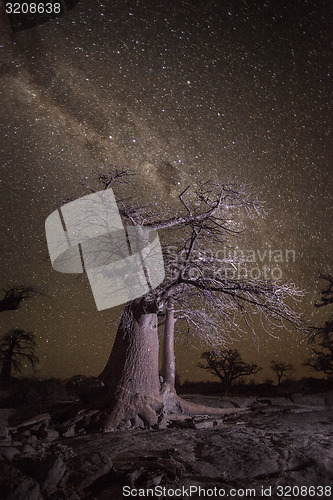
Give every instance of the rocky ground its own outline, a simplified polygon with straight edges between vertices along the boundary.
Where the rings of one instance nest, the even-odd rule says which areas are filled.
[[[289,398],[225,398],[194,396],[186,396],[191,402],[226,408],[226,414],[215,418],[199,414],[191,418],[183,415],[168,419],[155,429],[120,430],[107,434],[88,433],[91,414],[83,412],[73,421],[56,426],[49,412],[27,419],[28,410],[0,409],[0,499],[12,500],[69,499],[110,500],[143,495],[143,489],[150,488],[150,498],[172,498],[175,489],[179,498],[203,498],[203,489],[199,497],[199,487],[204,488],[209,498],[222,498],[222,493],[238,498],[261,497],[263,488],[269,498],[330,498],[329,486],[333,487],[333,393],[313,395],[294,395]],[[304,487],[302,496],[277,487]],[[325,490],[313,489],[323,486]]]

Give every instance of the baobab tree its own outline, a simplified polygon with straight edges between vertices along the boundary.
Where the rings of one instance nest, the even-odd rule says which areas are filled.
[[[2,362],[2,367],[0,375],[0,380],[6,380],[10,379],[12,372],[12,368],[15,371],[20,372],[22,368],[22,364],[23,360],[27,361],[32,365],[33,369],[39,361],[38,357],[34,353],[36,346],[33,333],[20,329],[12,329],[4,335],[0,341],[0,359]]]
[[[238,350],[234,349],[225,349],[223,352],[207,351],[202,354],[201,358],[205,360],[207,364],[198,363],[199,367],[218,377],[222,383],[226,391],[230,391],[233,383],[243,377],[258,373],[262,368],[258,366],[255,362],[248,363],[243,360]]]
[[[242,320],[248,330],[254,332],[253,313],[263,322],[289,323],[297,328],[302,329],[301,316],[287,304],[291,298],[297,300],[302,294],[293,284],[257,279],[237,274],[234,268],[242,263],[238,257],[226,255],[221,251],[221,246],[227,247],[243,228],[241,222],[244,217],[261,216],[263,206],[255,199],[251,199],[244,188],[217,183],[189,186],[180,193],[178,203],[168,209],[145,206],[135,206],[127,199],[118,199],[118,207],[124,221],[144,230],[153,229],[158,231],[162,242],[166,275],[163,283],[143,296],[127,303],[124,307],[109,360],[99,377],[104,383],[103,391],[90,405],[100,410],[98,426],[105,431],[114,430],[123,420],[135,426],[139,418],[147,425],[157,424],[159,412],[190,411],[188,405],[176,395],[173,385],[174,374],[173,361],[173,342],[174,324],[176,320],[204,344],[216,349],[224,348],[234,332],[243,332]],[[127,171],[115,168],[99,176],[99,184],[96,189],[86,183],[86,187],[93,193],[112,187],[129,179]],[[161,314],[166,314],[165,325],[164,365],[161,370],[166,380],[160,383],[158,360],[159,346],[157,317]]]
[[[32,286],[13,286],[2,290],[4,295],[0,301],[0,312],[11,310],[18,310],[22,301],[33,297],[38,294],[41,294],[41,292],[37,292]]]

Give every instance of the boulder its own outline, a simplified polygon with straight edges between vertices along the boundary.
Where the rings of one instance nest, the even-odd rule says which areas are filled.
[[[33,426],[39,423],[46,421],[50,422],[51,418],[51,417],[49,413],[45,413],[36,416],[27,420],[25,420],[21,422],[12,429],[20,429]]]
[[[9,446],[11,446],[12,439],[11,435],[8,435],[6,436],[1,439],[0,440],[0,447]]]
[[[36,453],[35,449],[29,444],[25,443],[22,447],[21,449],[21,453],[27,455],[32,455]]]
[[[72,459],[70,462],[69,467],[71,471],[68,480],[68,485],[74,489],[83,490],[92,484],[95,480],[111,471],[112,463],[108,455],[101,451],[96,450],[88,455],[81,456],[81,457]]]
[[[91,421],[91,417],[88,415],[84,415],[81,420],[77,422],[75,426],[75,432],[79,432],[80,430],[84,429],[89,426],[89,425]]]
[[[37,436],[33,435],[31,435],[24,441],[28,444],[31,444],[32,445],[36,443],[38,441]]]
[[[198,421],[194,422],[194,428],[199,430],[204,429],[210,428],[214,426],[214,421],[212,420],[200,420],[202,421]]]
[[[67,472],[67,468],[61,457],[50,455],[44,458],[36,457],[32,459],[27,458],[19,461],[16,464],[19,469],[24,473],[31,477],[40,484],[42,491],[45,492],[53,491],[57,487],[61,485],[65,482],[65,477]]]
[[[75,426],[73,425],[64,432],[61,435],[66,438],[75,436]]]
[[[0,486],[1,498],[8,500],[43,500],[43,497],[41,496],[39,484],[32,478],[24,474],[23,472],[12,466],[4,463],[0,463]]]
[[[63,437],[71,437],[75,435],[75,424],[71,421],[66,422],[66,423],[58,425],[55,430]]]
[[[6,426],[0,426],[0,441],[3,440],[5,440],[9,434],[9,428]]]
[[[11,446],[18,448],[21,448],[19,447],[23,446],[23,442],[22,441],[17,439],[18,438],[16,438],[12,440]]]
[[[45,439],[48,441],[52,441],[57,438],[59,437],[59,432],[53,429],[45,428],[46,429],[41,429],[41,431],[39,433],[40,438]]]
[[[16,447],[10,446],[8,447],[1,447],[0,450],[0,458],[10,461],[17,455],[20,453],[18,449]]]

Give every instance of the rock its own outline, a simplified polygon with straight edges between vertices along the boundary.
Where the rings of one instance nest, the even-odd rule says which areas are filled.
[[[27,438],[31,436],[31,434],[29,430],[25,430],[27,431],[20,432],[20,434],[19,435],[24,438]]]
[[[9,434],[9,428],[6,426],[0,426],[0,441],[3,440],[5,440]]]
[[[65,423],[57,426],[55,430],[58,431],[59,434],[64,437],[71,437],[75,435],[75,424],[71,421],[69,421]]]
[[[112,463],[109,457],[106,453],[100,451],[96,451],[92,453],[72,460],[69,465],[71,471],[68,480],[69,485],[80,490],[84,489],[92,484],[95,480],[111,471]]]
[[[71,437],[73,437],[75,434],[75,427],[73,424],[73,426],[69,428],[64,432],[61,435],[66,438]]]
[[[32,426],[32,427],[29,428],[29,430],[31,434],[35,434],[38,433],[38,432],[43,424],[44,423],[48,422],[47,421],[43,421],[43,422],[37,424]],[[45,425],[44,426],[45,428]]]
[[[0,441],[0,447],[6,447],[11,445],[12,439],[11,435],[7,435],[7,436],[2,438]]]
[[[39,434],[42,439],[46,439],[48,441],[52,441],[57,438],[59,437],[59,432],[53,429],[46,428],[41,430]]]
[[[45,490],[52,490],[61,483],[64,479],[67,469],[66,465],[60,457],[55,457],[51,456],[46,459],[42,464],[46,473],[43,480],[42,489]]]
[[[194,423],[192,418],[187,416],[181,416],[184,418],[180,419],[173,419],[173,417],[170,421],[170,427],[183,428],[193,429],[194,427]]]
[[[63,460],[57,456],[50,455],[45,458],[37,457],[33,459],[24,459],[17,463],[17,465],[21,471],[30,476],[40,484],[42,491],[52,491],[59,486],[65,481],[65,476],[67,472],[67,468]]]
[[[91,418],[89,415],[85,415],[81,420],[76,423],[75,428],[75,432],[79,432],[82,429],[84,429],[89,426],[90,422],[91,422]]]
[[[13,440],[12,441],[11,446],[18,448],[20,448],[22,445],[23,447],[23,445],[22,441],[20,441],[16,439],[15,439]]]
[[[38,424],[36,423],[41,423],[44,421],[50,421],[51,419],[51,417],[49,413],[44,413],[46,414],[41,414],[34,417],[28,420],[21,422],[15,427],[12,428],[17,429],[21,429],[23,428],[32,426]]]
[[[34,445],[32,444],[34,444],[38,441],[37,436],[33,435],[30,435],[26,440],[25,442],[28,444]]]
[[[0,457],[3,459],[10,461],[18,454],[20,453],[18,449],[16,447],[10,446],[8,447],[4,447],[0,448]]]
[[[1,498],[8,500],[43,500],[43,497],[41,496],[39,484],[30,477],[27,476],[15,467],[8,465],[4,463],[0,463],[0,486]]]
[[[34,454],[36,453],[35,449],[30,445],[26,443],[22,446],[21,452],[23,453],[21,454],[30,454],[28,455]]]
[[[204,429],[210,428],[214,426],[214,422],[215,421],[211,420],[206,419],[208,420],[195,421],[194,424],[194,428],[199,430]]]

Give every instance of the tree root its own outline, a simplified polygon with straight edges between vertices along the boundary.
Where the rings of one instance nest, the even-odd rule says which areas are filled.
[[[119,429],[162,429],[168,427],[169,423],[177,417],[181,416],[190,418],[202,416],[209,417],[221,417],[246,411],[246,408],[217,408],[193,403],[178,396],[174,388],[168,385],[164,385],[158,398],[153,398],[141,397],[138,395],[119,399],[115,404],[111,404],[99,397],[95,401],[91,401],[87,406],[81,403],[76,404],[62,412],[62,416],[58,415],[60,422],[66,420],[68,425],[72,422],[74,426],[78,418],[81,420],[85,416],[89,416],[85,430],[87,432],[110,432]]]
[[[193,416],[199,415],[216,416],[220,416],[232,414],[248,410],[245,408],[218,408],[196,404],[190,402],[182,398],[177,395],[176,398],[180,405],[182,409],[182,413],[186,415]]]

